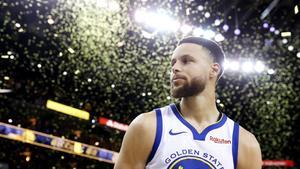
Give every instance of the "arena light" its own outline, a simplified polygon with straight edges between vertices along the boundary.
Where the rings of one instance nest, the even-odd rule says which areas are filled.
[[[0,93],[11,93],[13,91],[10,89],[0,89]]]
[[[273,74],[275,73],[275,70],[273,69],[268,69],[267,73],[272,75]]]
[[[207,18],[209,18],[211,16],[209,12],[205,12],[204,16]]]
[[[199,27],[200,28],[195,28],[193,31],[193,36],[200,36],[204,34],[204,30],[203,29]]]
[[[224,70],[227,70],[228,69],[230,65],[229,66],[229,61],[230,60],[226,59],[223,64]]]
[[[216,19],[214,22],[215,27],[216,26],[219,26],[221,24],[221,20],[220,19]]]
[[[229,26],[226,24],[224,24],[223,27],[222,27],[225,32],[227,32],[229,30]]]
[[[240,35],[241,33],[240,29],[236,28],[234,31],[235,36],[236,35]]]
[[[218,34],[214,37],[215,41],[220,42],[225,40],[224,36],[222,34]]]
[[[46,107],[49,109],[51,109],[62,113],[76,117],[87,120],[89,120],[90,114],[88,112],[71,107],[57,102],[55,102],[51,100],[47,100]]]
[[[288,40],[286,39],[282,39],[282,43],[285,44],[289,43],[288,42]]]
[[[174,31],[178,30],[179,26],[180,26],[179,22],[173,19],[169,16],[165,14],[161,13],[149,12],[143,9],[142,9],[135,11],[135,20],[140,23],[144,24],[158,31]]]
[[[186,35],[187,34],[192,31],[192,26],[185,24],[183,24],[180,28],[181,32]]]
[[[264,71],[265,67],[266,66],[262,63],[264,62],[258,61],[257,60],[254,67],[255,71],[260,73]]]
[[[224,69],[227,70],[236,71],[240,69],[240,63],[237,61],[231,61],[233,60],[226,59],[223,65],[224,65]]]
[[[135,13],[135,20],[138,22],[143,22],[145,17],[147,17],[148,13],[144,10],[137,10]]]
[[[295,50],[294,49],[294,48],[291,44],[289,47],[288,45],[288,50],[291,51]]]
[[[4,59],[8,59],[9,57],[9,55],[1,55],[1,58]]]
[[[235,61],[231,62],[231,64],[230,69],[235,71],[239,70],[240,66],[239,62]]]
[[[164,14],[158,14],[160,15],[154,14],[152,20],[153,18],[152,22],[155,28],[156,27],[160,32],[160,30],[164,31],[165,30],[176,31],[179,27],[180,23],[174,20],[170,17]]]
[[[243,71],[248,73],[253,71],[253,63],[249,61],[247,61],[242,64],[242,69]]]
[[[129,126],[126,124],[121,123],[107,118],[101,117],[100,116],[98,120],[99,124],[107,126],[113,128],[124,131],[127,131]]]
[[[203,36],[203,37],[207,39],[211,39],[215,37],[214,36],[217,34],[213,31],[211,30],[205,30]]]
[[[245,61],[240,63],[240,62],[228,59],[226,59],[223,65],[225,70],[236,71],[240,71],[247,73],[255,72],[259,73],[263,72],[266,68],[266,67],[262,61],[250,62],[252,61]]]
[[[281,36],[284,37],[290,37],[291,36],[291,32],[281,32]]]
[[[263,28],[268,28],[269,26],[269,24],[268,23],[264,23],[263,26]]]
[[[299,51],[296,55],[299,59],[300,57],[300,53]]]
[[[295,5],[294,10],[295,15],[299,13],[299,10],[298,5]]]

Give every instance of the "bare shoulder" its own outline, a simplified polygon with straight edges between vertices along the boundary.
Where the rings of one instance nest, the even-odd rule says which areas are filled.
[[[121,169],[119,168],[126,169],[144,169],[149,155],[152,149],[153,144],[155,139],[156,123],[156,116],[155,112],[149,112],[141,114],[134,119],[129,126],[129,127],[124,136],[119,156],[115,165],[115,169]]]
[[[152,112],[143,113],[138,116],[131,122],[130,127],[131,128],[139,130],[150,130],[154,127],[155,129],[156,123],[156,116],[155,112],[151,111]]]
[[[237,169],[261,169],[262,165],[262,160],[260,146],[256,138],[253,134],[242,127],[240,125],[239,136],[239,142],[238,161]]]

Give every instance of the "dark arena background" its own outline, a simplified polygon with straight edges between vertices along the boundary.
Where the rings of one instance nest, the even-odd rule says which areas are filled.
[[[255,135],[260,144],[265,168],[300,168],[300,24],[299,1],[293,0],[131,0],[0,0],[0,7],[0,169],[7,169],[112,169],[119,152],[124,134],[132,120],[141,113],[178,101],[170,97],[170,57],[179,39],[186,36],[193,35],[215,40],[223,47],[227,57],[225,64],[226,70],[218,85],[216,103],[220,111],[225,113]]]

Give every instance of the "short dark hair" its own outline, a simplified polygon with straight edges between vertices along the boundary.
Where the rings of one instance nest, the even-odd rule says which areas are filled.
[[[186,37],[182,39],[179,41],[177,46],[178,46],[184,43],[190,43],[197,44],[204,47],[210,51],[212,56],[213,56],[213,61],[217,63],[221,66],[221,70],[219,74],[218,75],[218,79],[217,79],[218,81],[223,74],[224,72],[224,66],[225,56],[224,52],[220,46],[215,42],[211,40],[199,37],[195,37],[189,36],[191,37]]]

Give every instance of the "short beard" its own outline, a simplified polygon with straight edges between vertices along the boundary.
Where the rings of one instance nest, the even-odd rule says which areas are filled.
[[[191,80],[191,83],[184,84],[184,85],[176,89],[175,90],[172,83],[171,87],[171,94],[174,98],[178,98],[194,96],[202,92],[205,88],[206,84],[204,80],[200,77],[196,77]]]

